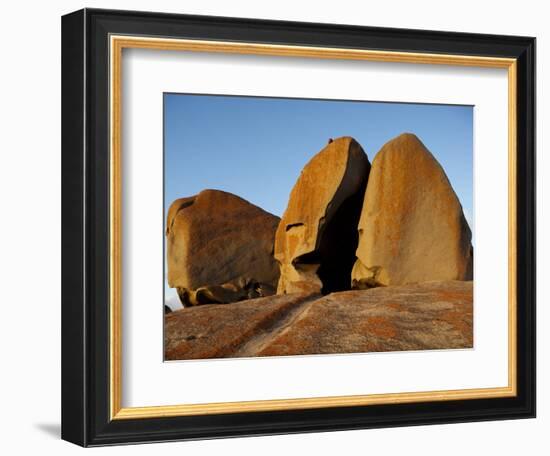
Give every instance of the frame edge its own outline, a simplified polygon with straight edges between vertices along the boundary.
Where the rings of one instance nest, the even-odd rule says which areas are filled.
[[[85,214],[85,150],[86,133],[85,99],[86,89],[85,73],[86,63],[85,39],[86,29],[86,10],[80,10],[62,17],[61,51],[62,57],[62,139],[62,304],[62,323],[61,376],[62,380],[61,435],[62,439],[81,446],[87,446],[87,424],[86,351],[85,280]]]

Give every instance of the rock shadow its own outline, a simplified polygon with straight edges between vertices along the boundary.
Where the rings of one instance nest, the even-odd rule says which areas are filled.
[[[344,201],[322,228],[318,247],[314,252],[298,257],[293,264],[299,270],[311,265],[318,265],[316,273],[322,283],[321,294],[348,290],[352,287],[350,279],[353,266],[356,260],[356,251],[359,237],[357,227],[361,213],[364,195],[367,183],[367,178],[364,183],[358,191]]]

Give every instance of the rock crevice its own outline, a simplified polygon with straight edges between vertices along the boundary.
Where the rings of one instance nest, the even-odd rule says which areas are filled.
[[[287,207],[281,220],[231,193],[207,189],[197,195],[176,200],[169,208],[166,221],[168,285],[175,288],[184,306],[232,303],[242,300],[287,293],[326,294],[339,291],[445,280],[471,280],[473,276],[473,252],[470,229],[462,211],[462,207],[442,167],[419,139],[414,134],[404,133],[382,146],[371,165],[361,146],[350,136],[332,140],[305,165],[290,194]]]
[[[275,241],[274,254],[280,266],[281,273],[277,290],[279,294],[298,292],[320,292],[327,293],[349,288],[349,279],[354,260],[357,237],[356,227],[359,217],[370,166],[367,156],[361,147],[352,137],[342,137],[331,141],[328,145],[312,158],[302,171],[290,194],[288,205],[277,230]]]

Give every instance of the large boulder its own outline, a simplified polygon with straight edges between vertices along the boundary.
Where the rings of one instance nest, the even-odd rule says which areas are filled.
[[[275,241],[274,255],[280,265],[281,273],[277,294],[299,292],[330,292],[349,288],[349,278],[355,259],[355,251],[357,244],[357,235],[356,228],[359,217],[370,166],[367,156],[359,144],[352,137],[342,137],[335,140],[330,140],[328,145],[313,157],[304,168],[291,192],[287,208],[278,226]]]
[[[471,232],[463,213],[462,207],[443,169],[434,157],[415,135],[406,133],[395,138],[384,145],[373,161],[358,228],[359,242],[356,254],[357,258],[352,274],[352,287],[359,288],[416,283],[430,281],[461,280],[471,280],[473,272],[473,251],[471,243]]]
[[[274,238],[279,218],[233,194],[216,190],[205,190],[194,196],[180,199],[173,202],[168,211],[166,228],[168,283],[170,287],[176,288],[183,306],[212,303],[229,303],[249,298],[270,295],[275,292],[279,276],[279,268],[273,257]]]

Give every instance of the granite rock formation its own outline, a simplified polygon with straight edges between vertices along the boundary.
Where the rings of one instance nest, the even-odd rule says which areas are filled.
[[[168,283],[170,287],[176,288],[183,306],[213,303],[226,303],[273,294],[276,289],[279,276],[279,268],[273,256],[274,235],[279,222],[279,218],[233,194],[216,190],[205,190],[194,196],[180,199],[173,202],[168,211],[166,229]]]
[[[287,317],[302,306],[307,300],[307,294],[289,294],[260,298],[234,303],[228,306],[213,304],[178,310],[165,315],[165,360],[219,358],[232,356],[250,341],[255,340]]]
[[[240,302],[229,306],[210,305],[178,310],[165,315],[165,356],[167,360],[213,358],[372,352],[414,350],[468,348],[473,347],[472,315],[473,283],[464,281],[449,281],[338,292],[326,296],[301,294],[279,295]]]
[[[274,254],[280,265],[281,274],[277,290],[277,294],[300,292],[312,293],[321,292],[326,293],[349,288],[349,279],[355,258],[355,251],[357,244],[357,227],[364,193],[368,178],[370,163],[361,146],[352,137],[343,137],[328,141],[327,146],[314,156],[303,169],[291,192],[286,210],[278,226],[275,239]]]
[[[173,311],[165,307],[165,356],[166,360],[345,353],[464,348],[473,347],[473,253],[470,230],[459,201],[442,167],[417,137],[411,134],[403,134],[384,145],[371,164],[361,146],[351,137],[334,138],[306,164],[292,190],[285,213],[280,219],[236,196],[222,191],[206,190],[192,197],[176,200],[168,210],[166,237],[169,285],[175,288],[185,308]]]
[[[473,273],[473,251],[471,243],[471,232],[463,213],[462,207],[442,167],[417,137],[412,134],[402,134],[384,145],[373,161],[358,227],[359,241],[356,253],[357,258],[352,273],[352,288],[368,288],[378,286],[398,285],[430,281],[471,280]]]

